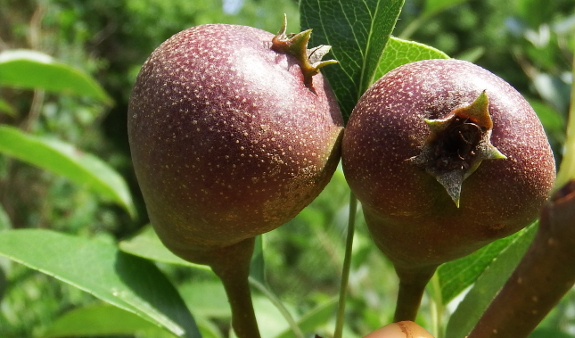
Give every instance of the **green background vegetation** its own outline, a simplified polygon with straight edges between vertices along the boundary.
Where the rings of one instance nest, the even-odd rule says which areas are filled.
[[[92,76],[108,94],[75,95],[71,88],[63,91],[35,90],[3,84],[8,72],[0,67],[0,126],[17,128],[41,140],[61,140],[95,155],[117,171],[126,181],[134,203],[110,193],[99,193],[105,186],[88,184],[81,178],[74,180],[38,168],[3,149],[0,138],[0,230],[34,228],[50,229],[94,239],[98,243],[121,243],[129,251],[147,250],[158,244],[149,234],[145,209],[131,166],[126,129],[126,113],[130,90],[141,65],[154,48],[174,33],[191,26],[208,23],[232,23],[256,27],[272,32],[279,30],[284,12],[288,15],[288,31],[298,31],[299,11],[296,0],[192,1],[166,0],[0,0],[0,52],[16,49],[31,49],[50,55],[61,64]],[[526,96],[542,120],[557,158],[561,161],[572,79],[571,71],[575,38],[575,3],[571,0],[480,0],[456,1],[407,0],[393,35],[430,45],[453,57],[472,61],[504,78]],[[263,244],[265,255],[267,283],[296,318],[313,314],[309,330],[325,336],[331,335],[345,246],[349,193],[342,172],[338,170],[325,192],[289,224],[264,236]],[[8,259],[0,258],[0,338],[55,336],[87,318],[102,319],[101,326],[111,328],[105,318],[124,318],[125,313],[103,303],[90,294]],[[397,280],[391,265],[372,244],[361,217],[359,217],[354,246],[348,299],[345,337],[358,337],[392,320]],[[159,267],[177,287],[194,316],[204,337],[228,337],[230,314],[223,290],[211,271],[158,262]],[[532,337],[575,337],[575,294],[571,291],[540,326]],[[431,302],[437,289],[431,286],[423,304],[420,322],[430,329],[437,325],[437,315],[447,318],[456,307],[451,302],[462,291],[456,286],[449,289],[445,280],[436,280],[442,287],[445,312]],[[263,337],[278,337],[288,325],[261,292],[254,290],[255,302]],[[124,326],[116,329],[116,336],[156,337],[169,334],[138,318],[126,317]],[[12,141],[24,145],[37,139],[17,139]],[[73,244],[61,250],[75,256]],[[141,233],[140,240],[148,239],[154,243],[130,241]],[[1,129],[5,142],[12,129]],[[66,152],[58,144],[49,151]],[[41,75],[30,73],[21,77],[32,79]],[[82,162],[78,165],[92,167],[100,164]],[[518,235],[528,238],[533,233],[528,230]],[[503,248],[516,238],[497,244]],[[80,327],[75,332],[72,336],[82,336]],[[11,242],[21,247],[27,242]]]

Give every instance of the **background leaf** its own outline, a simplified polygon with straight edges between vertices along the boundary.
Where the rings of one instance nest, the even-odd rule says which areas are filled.
[[[468,287],[474,283],[483,272],[493,261],[497,256],[527,230],[522,231],[489,244],[472,254],[457,260],[446,263],[440,266],[437,272],[439,277],[442,299],[442,304],[447,304]]]
[[[466,1],[467,0],[428,0],[426,1],[425,2],[424,9],[422,15],[426,16],[430,16],[440,12],[445,9],[449,7]]]
[[[151,337],[175,337],[175,336],[133,313],[105,303],[101,304],[99,303],[81,308],[77,308],[62,315],[51,325],[43,336],[44,338],[67,337],[104,336],[129,335],[138,335],[143,333]]]
[[[374,78],[374,82],[389,71],[404,64],[417,61],[429,59],[445,59],[450,57],[440,50],[434,48],[423,44],[394,37],[390,37],[390,38],[379,63]]]
[[[113,201],[121,205],[134,217],[135,211],[129,189],[124,179],[113,169],[107,164],[95,156],[81,151],[71,145],[55,139],[48,139],[29,135],[14,127],[0,125],[0,152],[57,174],[64,176],[77,183],[86,185]]]
[[[446,329],[446,338],[460,338],[466,336],[477,322],[496,294],[511,275],[513,271],[525,253],[530,244],[537,229],[537,225],[533,225],[523,231],[509,244],[483,273],[477,280],[474,286],[459,305],[456,310],[451,316]]]
[[[313,330],[330,321],[333,317],[337,310],[337,306],[338,298],[335,297],[330,300],[324,302],[315,308],[312,309],[298,320],[298,325],[302,331],[307,332],[313,332]],[[274,338],[294,338],[296,337],[292,330],[286,330]]]
[[[156,325],[164,327],[176,335],[191,338],[201,338],[194,320],[181,297],[173,286],[154,264],[149,261],[119,251],[116,246],[109,244],[47,230],[23,229],[0,232],[0,254],[20,263],[70,284],[122,309],[134,313]]]
[[[1,204],[0,205],[0,231],[5,230],[11,229],[12,227],[11,221],[10,221],[9,217]]]
[[[141,257],[171,264],[185,265],[190,267],[210,270],[208,266],[195,264],[191,263],[179,258],[168,250],[161,242],[154,231],[152,226],[148,226],[139,234],[133,238],[120,243],[120,248],[125,251]],[[256,289],[266,296],[269,301],[273,304],[282,315],[285,321],[291,324],[297,330],[295,322],[291,314],[285,307],[279,298],[269,287],[265,278],[265,274],[264,267],[265,267],[262,244],[263,242],[262,236],[258,236],[256,239],[255,247],[251,262],[249,282],[252,288]],[[205,294],[206,295],[212,296],[217,292],[213,291]],[[223,286],[220,285],[219,289],[223,290]],[[226,311],[230,309],[226,308]]]
[[[263,249],[263,236],[259,234],[256,238],[254,249],[250,266],[250,277],[253,278],[261,284],[267,287],[267,283],[265,275],[265,263]]]
[[[10,116],[15,116],[16,114],[16,113],[13,107],[4,100],[1,97],[0,99],[0,113],[4,113]]]
[[[300,3],[302,29],[313,28],[310,47],[320,45],[331,45],[332,49],[329,55],[340,63],[322,68],[322,73],[327,77],[334,91],[342,110],[343,115],[347,119],[360,96],[371,85],[383,51],[394,28],[403,4],[405,0],[307,0]]]
[[[79,95],[95,98],[107,104],[111,104],[112,100],[95,80],[88,75],[80,71],[62,63],[57,62],[49,55],[35,51],[29,50],[8,50],[0,53],[0,86],[5,86],[29,89],[43,89],[49,91]]]
[[[144,258],[151,260],[165,263],[183,265],[210,271],[210,268],[206,265],[195,264],[184,260],[175,255],[164,246],[151,225],[147,225],[136,235],[129,239],[120,242],[119,247],[122,251]]]

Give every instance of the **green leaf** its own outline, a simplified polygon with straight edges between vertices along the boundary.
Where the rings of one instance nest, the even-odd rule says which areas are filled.
[[[265,286],[267,286],[267,283],[265,275],[265,263],[263,251],[263,236],[260,235],[256,237],[255,245],[250,266],[250,277],[253,278],[260,283]]]
[[[4,100],[0,98],[0,113],[4,113],[10,116],[15,116],[16,114],[16,113],[13,107]]]
[[[33,229],[22,229],[0,232],[0,254],[34,269],[42,272],[90,293],[96,297],[120,308],[133,313],[154,324],[165,328],[176,335],[191,338],[201,337],[194,320],[176,289],[152,262],[119,251],[115,245],[63,234],[54,231]]]
[[[194,264],[181,259],[169,251],[162,243],[151,226],[148,226],[139,234],[131,239],[122,242],[118,245],[122,250],[141,257],[166,263],[184,265],[196,268],[205,269],[209,269],[209,266]],[[265,279],[263,253],[261,236],[258,236],[251,264],[251,268],[249,282],[251,286],[257,289],[265,295],[276,307],[288,323],[294,324],[294,321],[281,302],[278,297],[267,285]],[[211,295],[216,294],[211,292],[206,294]]]
[[[322,68],[322,72],[328,79],[334,91],[342,110],[343,115],[347,119],[358,100],[371,84],[384,49],[393,30],[405,0],[302,0],[300,4],[302,29],[313,28],[310,47],[321,45],[332,45],[331,57],[336,59],[340,63]]]
[[[137,335],[144,334],[151,337],[174,337],[174,335],[133,313],[105,303],[101,304],[99,303],[84,307],[72,310],[59,317],[47,330],[43,337],[47,338],[64,337],[106,336],[119,335]]]
[[[566,333],[556,328],[543,328],[539,329],[536,329],[533,333],[529,335],[529,338],[573,338],[573,335],[569,334]]]
[[[445,59],[450,57],[443,52],[430,46],[415,42],[402,39],[395,37],[391,37],[385,49],[377,69],[374,79],[374,81],[378,79],[389,71],[399,66],[412,62],[429,59]]]
[[[492,263],[495,258],[521,235],[521,232],[496,241],[484,247],[472,254],[457,260],[443,264],[439,268],[437,272],[439,277],[442,299],[443,304],[447,304],[468,287],[473,284],[488,266]]]
[[[330,321],[333,317],[337,309],[338,297],[331,298],[332,299],[322,303],[316,307],[312,309],[301,318],[297,323],[301,330],[305,332],[312,332],[319,327]],[[285,330],[280,334],[274,338],[296,338],[292,330]]]
[[[547,133],[556,137],[565,133],[566,126],[566,122],[563,116],[559,112],[549,105],[542,101],[535,99],[527,98],[528,101],[537,114]]]
[[[570,95],[571,101],[569,107],[569,114],[566,133],[567,137],[563,145],[563,156],[557,175],[554,186],[554,189],[561,189],[568,181],[575,179],[575,85],[572,85]],[[572,75],[575,79],[575,60],[574,58],[572,70]]]
[[[175,264],[188,266],[205,270],[210,270],[210,268],[206,265],[195,264],[182,259],[174,254],[166,248],[156,234],[152,226],[148,225],[143,228],[137,235],[129,239],[120,242],[119,247],[122,251],[144,258],[155,261],[171,264]]]
[[[449,7],[467,1],[465,0],[427,0],[425,3],[424,9],[422,15],[426,16],[430,16],[440,12],[441,11]]]
[[[129,189],[123,178],[105,162],[93,155],[80,151],[72,145],[57,140],[29,135],[14,127],[0,125],[0,152],[65,177],[79,184],[84,184],[112,201],[121,205],[134,217],[135,210]]]
[[[525,253],[530,244],[537,229],[537,225],[532,225],[514,238],[512,242],[498,256],[477,280],[474,286],[459,305],[456,310],[451,316],[446,329],[446,338],[458,338],[465,337],[471,330],[477,322],[496,294],[511,275],[513,271]]]
[[[151,260],[172,264],[184,265],[205,270],[212,270],[206,265],[195,264],[182,259],[175,255],[164,246],[150,224],[142,229],[140,233],[132,238],[119,243],[120,249],[128,253]],[[263,285],[266,285],[264,269],[265,266],[263,256],[262,239],[260,235],[256,239],[255,247],[250,269],[250,277]]]
[[[28,50],[8,50],[0,53],[0,86],[5,86],[29,89],[43,89],[49,91],[79,95],[95,98],[107,104],[111,104],[112,100],[97,82],[93,78],[86,74],[65,64],[56,61],[50,56],[36,51]]]
[[[188,307],[194,309],[194,315],[201,317],[207,317],[230,320],[231,316],[231,311],[225,291],[224,287],[220,281],[214,277],[214,280],[201,281],[197,280],[192,281],[179,286],[179,291],[186,303]]]
[[[12,228],[12,225],[9,217],[2,205],[0,203],[0,231],[7,230]]]

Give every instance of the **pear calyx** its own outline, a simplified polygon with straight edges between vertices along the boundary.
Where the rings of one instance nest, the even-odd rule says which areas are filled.
[[[312,88],[312,77],[320,72],[320,68],[330,64],[339,63],[335,60],[330,60],[322,61],[322,58],[331,50],[331,46],[327,45],[321,45],[310,49],[306,49],[313,29],[309,29],[296,34],[286,34],[287,22],[287,18],[284,13],[284,20],[283,25],[279,32],[272,39],[272,49],[277,52],[294,56],[297,60],[304,77],[304,83],[307,87]]]
[[[483,160],[498,159],[506,159],[506,156],[490,143],[493,124],[488,107],[489,100],[484,90],[474,102],[467,106],[455,109],[442,119],[424,119],[430,129],[430,133],[422,148],[420,154],[409,159],[415,164],[421,167],[438,181],[445,189],[458,208],[463,181],[471,175],[479,166]]]

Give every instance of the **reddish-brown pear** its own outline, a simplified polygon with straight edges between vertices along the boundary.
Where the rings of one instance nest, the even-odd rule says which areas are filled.
[[[511,234],[532,223],[547,199],[555,177],[554,158],[541,123],[527,101],[510,85],[492,73],[469,62],[447,59],[415,62],[397,68],[380,79],[362,96],[349,119],[342,145],[343,168],[349,185],[362,204],[366,221],[375,243],[394,264],[407,288],[423,288],[426,284],[412,281],[429,278],[439,264],[464,256],[494,240]],[[413,320],[414,311],[397,319]]]
[[[137,78],[130,100],[128,116],[128,132],[134,167],[152,225],[167,248],[186,260],[209,265],[223,280],[243,273],[241,280],[247,282],[247,275],[254,237],[278,227],[294,217],[321,192],[330,179],[339,161],[339,142],[343,127],[343,120],[334,96],[327,82],[319,72],[319,68],[332,62],[319,60],[330,48],[322,45],[319,52],[312,55],[306,48],[310,31],[287,36],[284,29],[277,36],[255,28],[233,25],[212,24],[193,27],[175,35],[159,46],[146,61]],[[252,338],[257,336],[252,328],[237,335]],[[236,330],[244,323],[239,316],[233,323]]]

